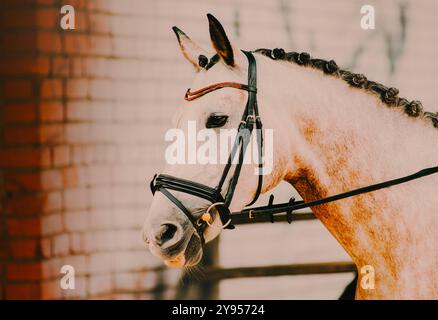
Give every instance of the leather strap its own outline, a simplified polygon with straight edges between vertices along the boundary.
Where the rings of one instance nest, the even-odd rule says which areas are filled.
[[[189,210],[167,189],[186,193],[206,200],[214,204],[220,202],[225,204],[216,206],[223,225],[228,225],[227,228],[234,229],[233,225],[228,223],[230,219],[238,223],[264,221],[267,215],[270,221],[274,222],[274,215],[285,211],[289,224],[292,220],[292,212],[296,210],[320,205],[400,184],[432,174],[438,173],[438,166],[424,169],[411,175],[379,183],[309,202],[291,200],[287,203],[273,204],[273,196],[271,195],[270,200],[267,206],[246,209],[230,214],[229,209],[240,174],[244,156],[252,134],[254,126],[257,130],[257,138],[259,169],[257,189],[253,199],[247,206],[254,204],[261,193],[263,181],[263,165],[262,160],[263,146],[262,123],[260,119],[257,102],[257,71],[255,59],[251,52],[243,51],[248,59],[248,85],[231,82],[224,82],[211,85],[195,91],[187,90],[184,100],[191,101],[211,92],[222,88],[229,87],[248,91],[248,98],[241,122],[238,129],[238,133],[220,179],[218,185],[214,188],[195,182],[163,174],[154,177],[150,184],[152,193],[160,191],[184,213],[194,226],[203,241],[203,233],[207,225],[199,216]],[[234,169],[225,197],[221,193],[224,184],[230,172],[233,160],[239,151],[239,160]]]
[[[232,223],[249,223],[269,220],[274,223],[274,215],[281,213],[288,212],[292,214],[293,211],[316,206],[363,194],[404,183],[430,175],[438,173],[438,166],[436,166],[420,170],[413,174],[364,187],[324,198],[308,202],[300,201],[295,201],[277,204],[273,204],[272,199],[267,206],[256,207],[245,209],[239,212],[233,212],[231,215],[232,219]]]
[[[225,204],[216,206],[217,211],[218,211],[223,225],[227,225],[227,228],[233,229],[235,227],[229,224],[230,215],[229,206],[232,200],[238,181],[243,163],[244,156],[254,128],[260,129],[257,133],[257,140],[259,167],[258,187],[251,204],[257,200],[262,188],[262,156],[263,138],[261,130],[262,127],[258,111],[257,100],[256,96],[257,92],[257,72],[255,57],[249,52],[243,51],[248,59],[248,85],[232,82],[224,82],[215,84],[193,91],[189,88],[185,95],[185,100],[192,101],[206,94],[222,88],[229,87],[238,89],[248,91],[248,98],[241,122],[238,129],[238,133],[229,156],[218,185],[214,188],[195,182],[163,174],[154,177],[150,184],[153,195],[157,190],[161,192],[183,212],[193,224],[198,233],[203,233],[198,227],[200,225],[205,227],[198,217],[194,216],[169,190],[181,192],[205,199],[213,204],[221,201]],[[234,170],[230,183],[229,183],[225,197],[221,195],[222,188],[229,173],[237,152],[239,152],[239,158]]]
[[[235,140],[218,185],[214,188],[195,182],[163,174],[154,177],[150,184],[152,193],[160,191],[185,214],[194,226],[203,241],[203,233],[207,225],[200,217],[191,212],[167,189],[181,192],[205,199],[213,204],[224,201],[224,205],[216,205],[223,225],[228,225],[228,228],[233,229],[233,225],[228,223],[230,219],[238,223],[265,221],[268,215],[270,221],[274,222],[274,215],[285,211],[289,224],[292,220],[292,212],[296,210],[320,205],[400,184],[433,174],[438,173],[438,166],[424,169],[416,173],[396,179],[390,180],[309,202],[291,200],[287,203],[273,204],[273,196],[271,195],[268,205],[244,210],[230,214],[229,209],[240,174],[244,156],[252,134],[254,126],[257,130],[257,141],[259,166],[258,185],[254,198],[247,206],[254,204],[261,193],[263,181],[263,165],[262,160],[263,146],[262,123],[260,119],[257,102],[257,85],[256,62],[251,52],[243,51],[249,60],[248,75],[248,85],[231,82],[224,82],[216,84],[194,91],[187,90],[185,97],[186,101],[192,101],[208,93],[222,88],[229,87],[248,91],[248,100],[238,130],[238,135]],[[221,195],[222,188],[231,170],[233,159],[239,151],[239,160],[236,165],[230,182],[225,197]]]
[[[246,85],[234,82],[222,82],[205,87],[198,90],[193,91],[189,88],[186,93],[184,99],[187,101],[192,101],[206,94],[211,92],[222,88],[229,87],[247,91],[250,91],[250,88]]]

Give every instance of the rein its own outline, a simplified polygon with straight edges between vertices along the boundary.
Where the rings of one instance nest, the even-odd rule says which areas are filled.
[[[267,206],[263,206],[246,209],[231,214],[232,219],[232,223],[238,224],[256,222],[262,222],[269,221],[273,223],[275,222],[275,215],[281,213],[286,213],[285,220],[290,224],[293,220],[293,211],[301,209],[308,208],[336,201],[362,194],[367,193],[396,185],[401,184],[433,174],[438,172],[438,166],[436,166],[420,170],[413,174],[360,188],[324,198],[307,202],[301,201],[296,201],[292,197],[288,203],[273,204],[274,196],[271,195]]]
[[[216,90],[228,87],[248,91],[248,99],[238,129],[238,133],[219,182],[215,188],[199,183],[164,174],[155,175],[150,184],[152,194],[159,191],[180,209],[190,221],[204,244],[203,233],[212,220],[209,210],[216,208],[222,223],[222,227],[228,229],[234,229],[234,224],[270,221],[274,223],[281,212],[287,214],[280,216],[290,224],[293,220],[293,214],[295,210],[312,207],[332,202],[404,183],[430,175],[438,172],[438,166],[424,169],[410,175],[356,189],[310,202],[296,201],[293,197],[287,203],[273,204],[274,198],[272,194],[267,205],[258,207],[247,208],[256,202],[262,190],[263,178],[263,168],[262,155],[263,145],[262,124],[259,114],[257,102],[257,89],[256,60],[251,52],[243,51],[248,59],[248,85],[232,82],[224,82],[215,84],[193,91],[189,88],[185,95],[185,100],[192,101]],[[254,128],[256,128],[257,134],[258,158],[259,162],[258,185],[253,200],[241,211],[231,213],[229,209],[240,174],[244,156]],[[212,205],[206,210],[192,212],[168,190],[185,193],[209,201]],[[239,152],[239,160],[235,167],[224,197],[222,192],[226,179],[229,175],[233,160],[237,152]],[[212,59],[211,66],[218,61]]]

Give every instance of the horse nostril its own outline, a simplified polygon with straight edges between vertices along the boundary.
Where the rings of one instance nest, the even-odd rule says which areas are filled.
[[[155,237],[157,244],[161,245],[170,240],[173,238],[177,230],[177,226],[173,224],[167,223],[161,225]]]

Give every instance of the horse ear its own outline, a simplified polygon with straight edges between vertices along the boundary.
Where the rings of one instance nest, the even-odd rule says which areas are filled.
[[[207,14],[209,22],[209,26],[210,36],[213,46],[220,58],[229,66],[233,67],[235,64],[235,59],[233,49],[231,44],[227,36],[223,27],[219,21],[211,14]]]
[[[206,52],[192,41],[183,31],[175,26],[172,28],[175,33],[182,53],[185,58],[195,67],[196,71],[198,71],[201,69],[199,65],[199,55],[206,55]]]

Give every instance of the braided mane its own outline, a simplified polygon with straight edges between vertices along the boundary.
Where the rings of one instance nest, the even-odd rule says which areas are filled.
[[[392,107],[403,108],[405,114],[411,117],[416,117],[426,119],[430,119],[435,128],[438,128],[438,113],[423,111],[423,107],[421,102],[416,100],[410,101],[404,98],[398,97],[399,89],[392,87],[387,87],[379,83],[369,80],[362,74],[356,74],[346,70],[340,69],[334,60],[326,60],[313,58],[306,52],[299,53],[295,52],[286,52],[282,49],[277,48],[275,49],[258,49],[253,52],[259,53],[274,60],[281,60],[295,63],[299,65],[312,67],[320,70],[329,75],[337,77],[345,81],[350,85],[354,87],[361,88],[378,96],[387,106]]]

